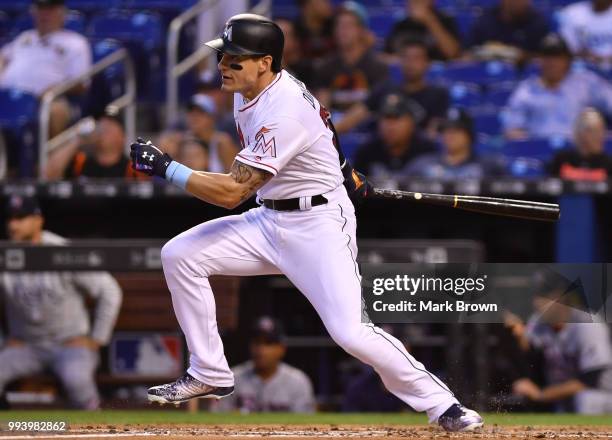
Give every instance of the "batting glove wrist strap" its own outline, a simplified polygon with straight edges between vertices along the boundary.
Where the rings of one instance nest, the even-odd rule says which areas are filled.
[[[183,189],[185,189],[190,175],[194,172],[192,169],[175,161],[171,161],[165,172],[165,177],[167,180]]]

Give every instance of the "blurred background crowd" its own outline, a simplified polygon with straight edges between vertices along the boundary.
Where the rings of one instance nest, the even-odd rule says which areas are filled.
[[[357,169],[379,183],[415,178],[441,182],[504,178],[533,179],[551,177],[578,182],[608,182],[612,164],[612,0],[274,0],[263,4],[285,33],[284,68],[307,85],[332,114],[344,151]],[[227,172],[240,145],[232,114],[232,97],[221,92],[215,59],[200,44],[220,31],[226,18],[257,5],[245,0],[206,1],[184,0],[0,0],[0,178],[4,184],[24,178],[48,181],[107,178],[148,180],[132,171],[126,150],[136,133],[150,139],[176,159],[193,169]],[[0,352],[0,392],[52,386],[41,373],[54,372],[70,406],[97,409],[102,401],[95,382],[116,402],[140,402],[145,379],[164,377],[183,356],[162,279],[122,277],[101,273],[37,277],[1,273],[0,303],[4,302],[4,344]],[[375,374],[330,348],[316,315],[274,294],[275,306],[262,306],[262,301],[245,295],[238,304],[221,304],[230,309],[226,336],[230,359],[245,361],[235,367],[237,394],[210,410],[273,411],[398,411],[406,408],[384,390]],[[612,352],[607,325],[562,325],[553,318],[540,327],[509,315],[505,326],[495,326],[497,354],[489,372],[501,379],[488,387],[496,401],[464,396],[481,408],[520,408],[612,413]],[[173,213],[162,213],[161,221],[137,226],[139,217],[160,216],[158,210],[137,200],[117,201],[113,207],[73,200],[54,205],[27,198],[10,199],[5,216],[9,240],[42,244],[62,244],[64,239],[43,229],[45,224],[66,235],[105,238],[167,238],[205,216],[223,215],[185,202]],[[487,243],[487,257],[503,261],[553,261],[554,247],[581,259],[571,240],[583,225],[570,224],[556,232],[517,224],[450,220],[411,210],[410,228],[397,212],[378,205],[360,225],[362,238],[472,238]],[[434,326],[395,326],[389,329],[437,373],[452,383],[466,382],[457,365],[446,364],[443,351],[453,330]],[[591,218],[581,198],[569,210],[610,232],[605,215]],[[111,339],[115,324],[121,330],[166,331],[154,337]],[[138,368],[145,377],[116,380],[111,375]],[[193,9],[192,22],[176,27],[176,20]],[[238,288],[232,284],[220,286],[227,301]],[[460,368],[478,369],[478,355],[471,353],[471,360]],[[96,375],[100,348],[111,342],[111,348],[102,349],[103,372]],[[39,374],[37,381],[15,385],[15,379]],[[245,290],[283,289],[254,283]],[[61,210],[90,215],[91,224]],[[215,8],[190,9],[210,2]]]

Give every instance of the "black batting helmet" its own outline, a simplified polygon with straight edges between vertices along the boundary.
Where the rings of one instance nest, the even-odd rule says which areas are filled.
[[[272,70],[277,73],[282,69],[281,64],[284,42],[284,36],[280,27],[271,20],[265,17],[254,14],[239,14],[232,17],[228,20],[220,37],[204,43],[209,47],[221,53],[227,53],[231,55],[269,55],[273,57]]]

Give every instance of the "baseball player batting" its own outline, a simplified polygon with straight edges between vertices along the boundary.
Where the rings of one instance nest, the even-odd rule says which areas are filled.
[[[152,144],[139,139],[130,146],[134,169],[164,178],[206,202],[232,209],[256,193],[260,206],[239,215],[228,216],[203,223],[175,237],[164,246],[161,254],[164,272],[171,294],[175,313],[186,338],[190,354],[190,368],[175,382],[149,388],[148,399],[162,403],[179,403],[194,398],[221,398],[234,392],[234,378],[226,360],[216,321],[215,302],[209,281],[212,275],[241,276],[283,274],[304,294],[317,311],[330,335],[344,350],[374,368],[390,391],[417,411],[426,412],[430,421],[449,431],[468,431],[483,426],[483,420],[477,412],[463,407],[445,384],[408,353],[401,342],[374,325],[361,322],[361,297],[360,276],[357,264],[356,221],[352,200],[367,197],[371,187],[363,175],[353,170],[340,149],[326,111],[301,82],[280,67],[284,38],[281,29],[266,17],[240,13],[227,22],[221,37],[205,44],[218,52],[218,67],[222,76],[222,89],[234,94],[234,116],[242,146],[228,174],[195,171],[177,162]]]

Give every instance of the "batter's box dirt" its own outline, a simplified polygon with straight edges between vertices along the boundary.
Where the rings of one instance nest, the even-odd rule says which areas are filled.
[[[502,439],[612,439],[612,428],[604,426],[562,426],[540,427],[518,426],[488,426],[476,432],[468,433],[447,433],[434,426],[396,426],[392,427],[348,425],[307,425],[303,426],[259,425],[224,425],[220,426],[184,425],[103,425],[93,426],[73,425],[69,432],[59,434],[1,433],[0,438],[19,440],[48,438],[53,439],[86,439],[117,438],[134,440],[138,439],[149,440],[153,437],[159,437],[165,439],[247,440],[258,439],[308,440],[321,439],[382,439],[423,440],[436,439],[440,440]]]

